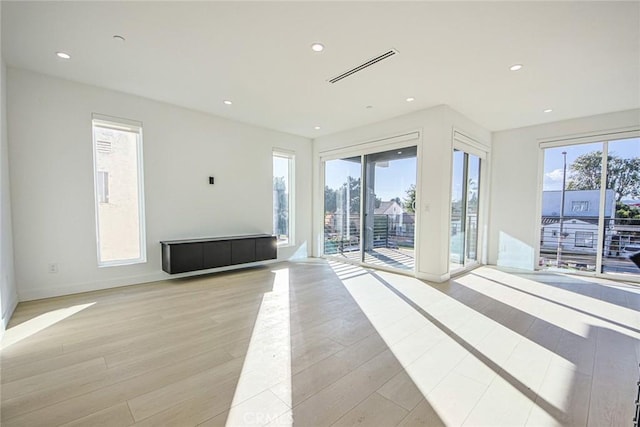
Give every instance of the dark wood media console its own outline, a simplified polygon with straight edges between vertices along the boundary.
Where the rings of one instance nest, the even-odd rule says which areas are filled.
[[[169,274],[173,274],[221,267],[261,261],[275,259],[277,258],[277,244],[276,237],[266,234],[247,235],[209,238],[161,241],[162,249],[162,269]]]

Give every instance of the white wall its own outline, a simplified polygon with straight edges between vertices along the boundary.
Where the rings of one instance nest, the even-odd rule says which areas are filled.
[[[421,138],[418,142],[418,160],[416,210],[416,266],[416,275],[421,278],[436,281],[446,280],[449,276],[449,252],[452,143],[454,129],[465,132],[469,136],[490,146],[490,133],[447,106],[440,106],[328,136],[317,138],[313,143],[314,163],[314,255],[321,255],[322,248],[323,192],[324,184],[321,180],[320,160],[323,153],[356,145],[360,147],[375,146],[381,142],[369,142],[417,131],[421,132]]]
[[[8,68],[8,85],[9,153],[10,157],[16,280],[19,300],[25,300],[167,278],[172,277],[161,272],[160,240],[196,237],[272,232],[272,149],[277,146],[296,153],[296,247],[281,249],[278,256],[283,260],[295,254],[305,256],[311,228],[310,216],[311,144],[307,139],[260,128],[138,97],[46,76],[27,71]],[[91,113],[138,120],[143,123],[144,184],[146,207],[147,263],[129,266],[97,268],[91,127]],[[48,273],[48,263],[58,263],[59,273]],[[215,185],[208,185],[209,175],[215,176]]]
[[[2,319],[0,323],[0,338],[17,304],[17,296],[14,275],[13,244],[11,213],[11,206],[8,152],[6,94],[6,68],[3,60],[0,66],[0,114],[1,118],[0,135],[0,257],[0,303]]]
[[[493,159],[490,213],[489,263],[509,267],[528,269],[534,269],[536,265],[535,253],[539,242],[541,183],[542,178],[540,169],[543,153],[539,146],[540,140],[556,138],[561,139],[596,132],[606,132],[612,130],[631,127],[640,127],[640,110],[626,111],[576,119],[494,133],[492,152]]]

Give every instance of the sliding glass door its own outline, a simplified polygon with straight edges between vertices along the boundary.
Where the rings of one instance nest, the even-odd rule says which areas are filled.
[[[336,256],[356,262],[402,270],[413,270],[415,266],[415,203],[417,147],[410,146],[352,157],[324,161],[325,184],[324,189],[324,255]]]
[[[542,210],[540,244],[540,267],[544,269],[555,269],[601,273],[614,273],[639,276],[640,270],[629,260],[629,256],[640,251],[640,138],[625,139],[552,147],[544,149],[544,177],[542,197]]]
[[[596,271],[600,204],[600,191],[602,151],[602,143],[558,147],[545,150],[545,178],[543,183],[542,204],[542,226],[540,242],[540,255],[544,267],[572,268],[589,271]],[[591,170],[589,179],[581,180],[579,184],[571,179],[573,175],[572,169],[588,165]],[[609,217],[612,213],[613,207],[611,194],[605,193],[605,207]]]
[[[455,149],[453,154],[451,214],[450,233],[450,272],[478,263],[478,227],[481,160],[479,156]]]
[[[324,254],[329,255],[339,255],[354,260],[361,260],[361,218],[360,214],[361,208],[361,156],[325,161],[324,213]]]
[[[365,193],[364,216],[365,237],[364,244],[364,263],[406,270],[413,270],[415,266],[415,258],[414,254],[415,216],[416,146],[365,155]]]
[[[602,273],[640,274],[640,270],[629,260],[629,256],[640,251],[640,137],[620,140],[609,141],[607,145],[608,157],[606,169],[606,190],[615,200],[611,212],[605,212],[602,266]]]

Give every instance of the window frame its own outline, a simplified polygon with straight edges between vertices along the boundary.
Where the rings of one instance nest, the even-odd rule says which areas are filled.
[[[96,234],[97,263],[99,268],[147,263],[146,233],[145,210],[144,183],[143,154],[143,129],[142,122],[126,119],[102,115],[93,113],[91,122],[92,140],[93,163],[94,197],[95,216],[96,226],[95,230]],[[99,172],[105,172],[98,169],[97,163],[98,149],[98,140],[96,128],[100,128],[121,131],[131,132],[136,134],[136,140],[138,200],[138,220],[140,257],[134,258],[121,259],[106,261],[102,260],[100,240],[100,211],[99,207],[101,203],[99,199]]]
[[[277,241],[277,247],[292,247],[296,245],[295,240],[295,152],[281,149],[274,148],[272,152],[272,195],[273,193],[273,179],[275,176],[273,169],[273,161],[277,158],[282,158],[287,160],[288,164],[288,189],[288,196],[287,200],[288,204],[288,237],[287,241]],[[272,209],[274,206],[275,200],[272,199]],[[274,236],[276,230],[273,230]]]
[[[640,126],[630,126],[576,134],[560,135],[553,137],[537,138],[538,152],[538,181],[537,190],[538,194],[536,210],[538,219],[542,217],[542,194],[544,190],[545,158],[545,150],[548,149],[583,145],[593,143],[602,144],[602,158],[601,177],[599,189],[601,195],[598,205],[598,218],[604,218],[606,207],[606,184],[609,149],[609,145],[618,141],[635,138],[640,138]],[[593,277],[613,278],[633,282],[640,282],[640,275],[623,274],[612,271],[604,271],[605,251],[604,247],[606,226],[605,221],[599,221],[597,233],[594,237],[594,243],[596,251],[595,271],[563,270],[563,273]],[[532,264],[532,269],[539,271],[545,271],[545,267],[540,263],[541,257],[541,245],[536,245],[533,260],[539,260]],[[544,231],[541,221],[537,221],[536,230]]]

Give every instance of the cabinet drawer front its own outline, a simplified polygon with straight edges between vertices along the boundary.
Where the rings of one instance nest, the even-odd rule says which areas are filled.
[[[169,254],[170,268],[172,274],[203,269],[203,245],[198,243],[199,244],[187,244],[171,245]]]
[[[231,265],[231,241],[217,241],[215,242],[209,242],[203,243],[203,268],[206,269]]]
[[[235,240],[231,241],[231,264],[238,264],[245,263],[254,262],[256,258],[256,248],[255,239],[249,239],[245,240]]]
[[[275,237],[267,237],[263,238],[258,238],[255,240],[256,250],[256,261],[260,261],[273,259],[277,259],[277,242]]]

